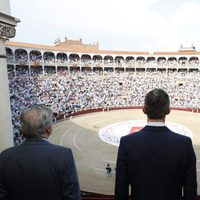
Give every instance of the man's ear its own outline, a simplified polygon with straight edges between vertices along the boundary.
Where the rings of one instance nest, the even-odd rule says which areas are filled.
[[[169,107],[166,113],[167,116],[171,111],[171,108]]]
[[[142,108],[144,114],[147,114],[146,107],[144,105]]]
[[[51,135],[52,131],[52,126],[48,126],[46,129],[46,133],[49,137]]]

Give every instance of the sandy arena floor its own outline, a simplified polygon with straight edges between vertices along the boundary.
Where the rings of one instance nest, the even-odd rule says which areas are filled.
[[[54,125],[54,132],[50,138],[50,141],[53,143],[58,144],[72,148],[78,172],[81,190],[86,191],[105,194],[114,194],[114,187],[115,177],[114,172],[112,178],[107,178],[105,168],[108,162],[110,163],[113,170],[113,172],[115,168],[117,152],[118,148],[103,141],[99,138],[98,133],[102,128],[112,123],[130,120],[146,120],[146,117],[141,110],[122,110],[107,112],[101,112],[83,115],[67,120],[58,123]],[[198,194],[200,194],[200,114],[190,112],[182,111],[171,111],[170,115],[167,116],[167,122],[173,122],[184,126],[190,129],[193,135],[192,139],[197,158],[197,171],[199,187],[198,188]]]

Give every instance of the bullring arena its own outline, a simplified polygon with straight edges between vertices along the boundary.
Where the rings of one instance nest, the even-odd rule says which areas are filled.
[[[117,151],[117,147],[111,144],[105,142],[100,139],[99,135],[99,131],[105,127],[111,124],[119,122],[129,121],[131,120],[136,121],[140,120],[145,121],[146,117],[143,113],[141,109],[124,109],[126,110],[103,111],[86,114],[82,114],[77,116],[70,119],[59,122],[54,125],[54,132],[50,139],[53,143],[63,145],[72,148],[74,155],[80,180],[81,190],[96,193],[104,194],[113,195],[114,189],[115,176],[114,172],[116,161]],[[167,122],[171,122],[185,127],[191,131],[192,133],[191,137],[193,142],[197,158],[197,167],[198,183],[200,180],[200,136],[199,138],[200,128],[199,124],[200,122],[200,114],[189,111],[177,110],[172,110],[170,114],[167,118]],[[108,162],[110,164],[113,170],[113,175],[111,178],[107,178],[105,169]],[[198,194],[200,191],[200,186],[198,189]]]
[[[128,134],[133,134],[144,127],[146,123],[146,116],[142,113],[142,109],[145,94],[152,89],[159,88],[166,90],[169,95],[172,109],[166,120],[166,126],[173,131],[191,138],[192,140],[197,159],[198,200],[200,197],[200,89],[200,53],[193,44],[185,47],[181,44],[177,51],[162,52],[154,51],[126,51],[100,50],[98,41],[85,45],[82,40],[70,40],[66,36],[63,40],[59,38],[55,40],[54,45],[35,44],[9,41],[9,39],[14,38],[16,33],[15,26],[21,21],[11,15],[9,0],[1,0],[0,5],[0,108],[2,114],[0,118],[1,130],[0,151],[8,147],[20,145],[24,140],[23,136],[20,131],[20,124],[19,117],[23,110],[35,104],[41,104],[50,107],[53,112],[53,133],[48,140],[53,143],[71,148],[75,159],[80,184],[82,200],[113,200],[116,162],[118,148],[121,137]],[[170,10],[170,21],[173,21],[172,25],[163,26],[165,16],[161,19],[162,26],[154,26],[159,29],[165,28],[161,32],[170,26],[169,44],[174,42],[170,37],[174,35],[177,30],[184,28],[184,20],[191,26],[190,21],[195,19],[195,9],[189,4],[185,4],[194,14],[189,21],[183,19],[191,12],[181,12],[180,18],[178,13],[173,18],[173,9]],[[124,30],[130,30],[130,24],[123,21],[121,14],[117,30],[123,30],[123,26],[119,26],[121,21],[126,26]],[[56,18],[55,9],[50,13],[56,23],[51,29],[58,29],[57,23],[64,25]],[[160,14],[153,10],[149,13],[152,20],[156,17],[157,24]],[[48,29],[43,24],[41,29],[29,29],[35,34]],[[111,177],[107,177],[106,168],[108,162],[112,169]],[[40,28],[40,14],[33,20]],[[130,37],[129,43],[135,48],[141,40],[133,43]],[[155,43],[160,43],[161,39],[159,36]],[[99,21],[93,20],[100,28]],[[38,2],[34,2],[33,6],[35,9]],[[74,14],[79,13],[76,6]],[[149,10],[144,5],[147,15]],[[43,14],[45,9],[39,9]],[[92,11],[90,3],[89,13]],[[95,4],[94,12],[98,5]],[[134,26],[138,29],[137,22]],[[167,3],[163,9],[167,9]],[[122,12],[126,8],[122,6]],[[76,18],[72,21],[76,24]],[[176,31],[171,30],[174,26]],[[194,4],[197,9],[198,4]],[[151,38],[151,34],[146,36]],[[24,34],[24,39],[28,37]],[[85,22],[84,18],[80,20]],[[178,24],[175,27],[174,22]],[[29,17],[32,15],[30,11]],[[181,23],[177,20],[181,19]]]
[[[18,145],[24,140],[19,131],[19,114],[26,108],[34,104],[44,104],[48,106],[53,110],[54,132],[50,138],[50,142],[69,147],[73,150],[81,187],[82,197],[87,193],[86,199],[97,199],[97,194],[105,195],[113,200],[114,189],[116,160],[119,141],[122,136],[138,130],[145,126],[146,118],[141,109],[142,108],[145,94],[152,89],[157,88],[161,88],[167,91],[170,98],[171,106],[174,108],[167,118],[167,126],[174,131],[191,137],[197,157],[197,168],[198,182],[200,182],[200,125],[200,97],[199,93],[200,89],[200,53],[193,48],[182,49],[177,52],[137,52],[115,51],[99,50],[98,44],[90,45],[85,45],[80,41],[66,40],[54,46],[48,46],[33,44],[14,42],[6,42],[7,67],[10,95],[14,141],[14,145]],[[112,177],[107,178],[106,171],[106,165],[109,163],[112,169]],[[200,194],[200,185],[198,188],[198,194]]]

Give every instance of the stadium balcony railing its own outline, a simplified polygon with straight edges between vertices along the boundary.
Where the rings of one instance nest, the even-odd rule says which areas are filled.
[[[114,195],[109,195],[99,194],[87,192],[81,192],[81,199],[84,200],[113,200],[115,199]],[[198,195],[197,200],[200,200],[200,196],[199,197]],[[131,199],[130,197],[129,199]]]

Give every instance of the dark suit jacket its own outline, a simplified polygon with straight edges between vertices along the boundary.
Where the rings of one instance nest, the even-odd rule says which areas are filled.
[[[196,159],[191,140],[189,137],[183,136],[170,131],[167,127],[146,126],[140,131],[131,135],[122,137],[119,148],[118,153],[116,173],[115,196],[117,200],[127,200],[129,191],[129,183],[131,187],[131,199],[138,200],[182,200],[182,188],[184,195],[184,200],[196,200],[197,196],[196,167]]]
[[[80,200],[80,192],[78,179],[75,165],[71,149],[65,147],[54,145],[45,140],[41,139],[29,139],[24,142],[20,145],[16,147],[12,147],[4,151],[0,155],[0,200],[69,200]]]

